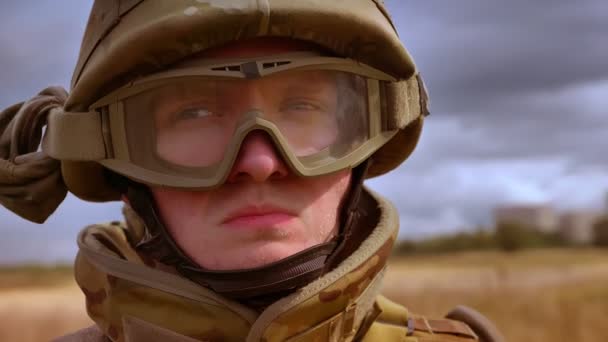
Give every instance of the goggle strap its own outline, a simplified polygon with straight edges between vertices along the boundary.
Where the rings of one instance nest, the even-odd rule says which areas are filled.
[[[421,116],[425,116],[429,114],[428,105],[428,96],[420,75],[417,74],[404,81],[389,83],[384,83],[383,91],[386,92],[386,103],[382,106],[386,108],[386,122],[388,130],[397,129],[402,129]]]
[[[107,158],[107,152],[102,127],[102,120],[101,113],[95,112],[65,112],[62,108],[58,108],[51,111],[48,117],[47,129],[42,144],[43,151],[53,158],[60,160],[91,161],[103,160]]]

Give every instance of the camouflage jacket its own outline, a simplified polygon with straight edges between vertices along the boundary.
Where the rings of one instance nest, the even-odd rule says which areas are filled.
[[[403,307],[392,302],[380,295],[381,284],[390,252],[398,232],[397,211],[389,202],[372,193],[382,211],[380,222],[358,249],[335,269],[292,294],[277,301],[260,313],[217,294],[155,264],[137,254],[128,242],[126,225],[119,223],[91,226],[82,231],[78,239],[80,250],[75,263],[76,279],[85,295],[88,314],[96,322],[95,326],[56,340],[60,342],[81,341],[117,341],[121,342],[158,341],[180,342],[195,341],[401,341],[409,342],[452,341],[475,341],[479,338],[467,324],[450,319],[430,320],[411,314]]]

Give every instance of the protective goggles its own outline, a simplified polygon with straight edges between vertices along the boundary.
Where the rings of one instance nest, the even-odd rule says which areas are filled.
[[[237,157],[241,145],[251,131],[261,130],[266,133],[287,165],[299,176],[316,176],[354,167],[362,162],[393,137],[398,130],[388,125],[383,100],[383,83],[396,81],[393,77],[371,67],[349,59],[325,57],[307,53],[299,53],[253,59],[225,60],[196,60],[181,64],[167,71],[136,80],[106,96],[91,106],[89,110],[100,114],[106,158],[98,161],[107,168],[143,183],[181,188],[209,188],[224,183]]]

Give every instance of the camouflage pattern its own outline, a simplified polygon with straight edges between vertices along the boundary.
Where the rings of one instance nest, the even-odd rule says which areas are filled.
[[[125,341],[125,320],[130,317],[137,318],[146,322],[198,340],[242,341],[250,328],[250,323],[232,312],[229,308],[212,305],[206,305],[153,288],[133,283],[106,273],[98,268],[80,252],[75,263],[76,279],[86,298],[87,312],[91,318],[112,341]],[[86,229],[81,236],[89,237],[109,246],[116,256],[124,258],[134,264],[145,267],[156,266],[149,260],[147,266],[142,258],[138,256],[128,243],[126,234],[126,225],[116,222],[112,224],[90,226]],[[226,321],[231,323],[226,327]]]
[[[467,336],[409,329],[407,324],[413,316],[404,308],[391,302],[379,295],[385,266],[398,231],[398,220],[395,208],[379,196],[372,194],[382,209],[381,221],[360,248],[336,269],[258,313],[198,286],[199,299],[188,296],[188,282],[163,265],[138,255],[129,243],[129,232],[139,230],[137,220],[128,224],[117,222],[87,227],[79,236],[80,251],[76,260],[76,279],[86,298],[87,312],[110,341],[346,341],[360,340],[367,341],[389,340],[409,341],[475,341],[474,333]],[[144,275],[151,270],[177,281],[173,282]],[[360,327],[368,330],[366,335],[358,334]],[[163,288],[163,283],[171,285]]]

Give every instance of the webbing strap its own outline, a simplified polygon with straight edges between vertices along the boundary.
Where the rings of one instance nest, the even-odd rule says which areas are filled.
[[[468,325],[462,322],[449,319],[428,319],[424,317],[408,318],[408,333],[410,333],[410,329],[427,332],[433,334],[449,334],[471,338],[478,340],[477,336]]]
[[[422,117],[430,115],[429,106],[429,98],[428,93],[421,76],[418,73],[408,79],[397,82],[387,83],[384,85],[386,113],[388,113],[387,129],[404,129],[412,122]]]
[[[57,160],[78,161],[95,161],[105,159],[107,155],[103,135],[101,114],[96,112],[89,112],[79,113],[65,112],[60,107],[50,112],[48,119],[48,128],[43,143],[43,149],[48,155]]]
[[[505,338],[495,325],[487,318],[475,310],[469,307],[459,305],[448,313],[446,317],[453,321],[458,321],[463,322],[475,332],[481,342],[505,342]]]

